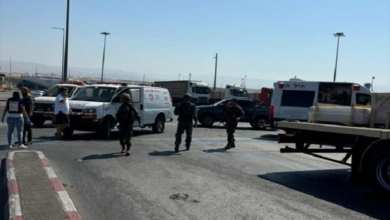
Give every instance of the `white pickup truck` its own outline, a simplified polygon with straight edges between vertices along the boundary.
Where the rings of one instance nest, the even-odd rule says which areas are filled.
[[[69,102],[72,112],[69,116],[70,118],[70,127],[63,132],[66,137],[71,137],[74,130],[89,131],[94,131],[99,133],[102,138],[110,138],[112,130],[116,128],[116,113],[121,104],[120,95],[127,92],[131,98],[131,102],[137,109],[141,118],[140,123],[135,122],[133,127],[152,127],[153,131],[157,133],[164,132],[166,121],[172,121],[172,104],[170,94],[167,89],[158,87],[138,86],[129,86],[125,84],[117,85],[108,83],[106,84],[102,84],[90,85],[86,86],[73,97]]]
[[[85,85],[81,82],[64,82],[55,85],[51,87],[46,91],[44,92],[42,96],[34,98],[34,104],[35,106],[31,120],[32,123],[36,126],[42,126],[45,122],[47,120],[52,120],[52,119],[54,115],[54,107],[55,99],[59,92],[60,87],[61,88],[66,88],[68,91],[68,95],[71,99],[81,88]]]

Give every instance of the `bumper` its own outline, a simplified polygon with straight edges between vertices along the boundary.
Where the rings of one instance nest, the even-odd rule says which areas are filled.
[[[92,117],[89,115],[69,115],[70,123],[71,127],[73,130],[86,131],[98,131],[101,125],[101,120],[97,120],[96,117]]]

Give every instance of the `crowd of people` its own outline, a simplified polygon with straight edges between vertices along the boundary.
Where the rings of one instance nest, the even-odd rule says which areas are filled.
[[[32,116],[34,108],[34,101],[30,94],[29,88],[23,87],[18,91],[14,91],[12,97],[8,99],[2,116],[2,122],[3,124],[7,115],[8,133],[8,144],[9,148],[13,148],[12,139],[15,128],[16,128],[18,141],[16,143],[21,148],[25,148],[32,143],[32,133],[30,117]],[[185,94],[182,102],[177,105],[174,110],[174,114],[178,116],[178,124],[175,136],[174,151],[179,153],[179,148],[182,141],[182,135],[186,132],[185,146],[186,150],[190,150],[193,128],[198,122],[195,104],[191,102],[191,95]],[[116,119],[118,124],[121,153],[125,153],[125,156],[130,156],[131,140],[133,132],[133,125],[135,121],[140,122],[140,117],[136,109],[131,103],[130,95],[125,93],[121,95],[121,105],[116,114]],[[57,130],[56,138],[61,140],[63,131],[70,126],[70,120],[69,115],[72,111],[69,105],[69,100],[66,88],[61,88],[55,100],[54,111],[54,117]],[[234,134],[237,127],[238,123],[244,115],[244,111],[237,103],[235,99],[232,99],[224,106],[223,111],[225,115],[227,138],[226,150],[236,147],[235,143]]]

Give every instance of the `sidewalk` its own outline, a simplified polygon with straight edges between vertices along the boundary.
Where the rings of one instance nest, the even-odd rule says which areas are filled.
[[[62,184],[58,179],[53,169],[41,151],[18,150],[7,153],[7,160],[6,164],[7,174],[9,219],[48,219],[53,220],[62,219],[67,219],[76,220],[81,218],[69,197]]]

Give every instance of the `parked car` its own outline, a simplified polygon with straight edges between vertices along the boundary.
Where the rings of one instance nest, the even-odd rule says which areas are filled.
[[[246,116],[239,122],[249,122],[251,126],[255,129],[266,129],[269,124],[269,108],[263,103],[258,101],[250,100],[237,100],[237,104],[241,106]],[[200,124],[207,127],[212,127],[215,122],[225,122],[225,116],[223,111],[223,107],[231,100],[226,99],[212,105],[204,106],[197,106],[197,114]]]

